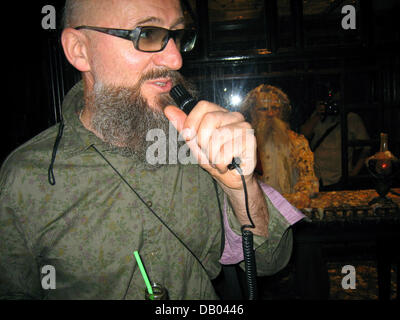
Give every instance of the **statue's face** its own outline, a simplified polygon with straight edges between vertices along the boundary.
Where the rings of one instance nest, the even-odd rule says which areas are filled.
[[[257,94],[255,110],[253,112],[253,117],[261,123],[276,117],[280,118],[281,116],[282,107],[277,95],[271,92],[267,93],[261,92]]]

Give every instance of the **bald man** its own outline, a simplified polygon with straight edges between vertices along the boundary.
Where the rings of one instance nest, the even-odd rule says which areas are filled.
[[[254,236],[259,275],[273,274],[285,266],[291,254],[292,238],[289,226],[303,217],[299,212],[275,205],[280,196],[261,188],[253,175],[256,151],[255,140],[251,127],[239,113],[232,113],[210,102],[200,101],[188,115],[175,106],[169,97],[170,90],[177,83],[188,85],[178,72],[182,65],[181,51],[190,51],[196,42],[196,33],[185,26],[182,8],[177,0],[77,0],[66,2],[62,43],[66,58],[82,75],[82,80],[70,90],[63,103],[63,121],[40,134],[11,154],[3,165],[0,176],[0,296],[7,298],[62,299],[145,299],[144,283],[133,253],[138,250],[151,281],[161,284],[167,291],[170,299],[217,299],[211,282],[219,273],[222,266],[243,262],[241,227],[249,224]],[[180,133],[193,155],[196,163],[150,163],[148,133],[171,132],[170,124]],[[250,218],[247,214],[241,175],[227,168],[233,157],[238,157],[249,196]]]

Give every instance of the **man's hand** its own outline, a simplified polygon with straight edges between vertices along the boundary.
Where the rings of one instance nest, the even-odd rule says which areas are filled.
[[[256,140],[254,135],[254,131],[249,123],[245,122],[243,115],[237,112],[231,112],[215,104],[205,101],[200,101],[191,112],[187,115],[177,107],[169,106],[165,108],[164,112],[166,116],[172,123],[185,140],[199,164],[221,183],[227,187],[233,189],[242,189],[242,183],[241,178],[236,170],[228,170],[228,166],[234,157],[239,157],[241,160],[240,166],[246,180],[251,180],[256,163]]]
[[[234,157],[239,157],[241,161],[240,166],[246,181],[249,209],[255,228],[251,230],[255,234],[266,237],[268,236],[268,229],[269,215],[264,195],[253,174],[256,163],[256,140],[250,124],[244,121],[244,117],[239,113],[229,111],[215,104],[201,100],[188,115],[176,107],[169,106],[164,109],[164,113],[183,137],[201,166],[216,178],[222,188],[227,195],[240,224],[245,225],[250,224],[247,214],[244,198],[243,185],[239,173],[235,170],[228,170],[228,166]]]

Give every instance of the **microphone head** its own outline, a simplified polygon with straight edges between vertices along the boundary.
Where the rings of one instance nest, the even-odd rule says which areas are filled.
[[[188,114],[193,108],[197,103],[197,102],[190,94],[186,89],[186,88],[179,84],[172,88],[170,92],[170,96],[174,99],[179,108]]]

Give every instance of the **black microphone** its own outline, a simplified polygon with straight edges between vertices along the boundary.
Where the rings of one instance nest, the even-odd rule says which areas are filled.
[[[190,112],[198,102],[198,100],[193,97],[186,89],[186,88],[181,85],[178,84],[172,88],[170,92],[170,96],[174,99],[179,108],[187,114],[191,113]]]
[[[179,84],[172,88],[170,92],[170,96],[174,99],[179,108],[187,114],[191,113],[190,112],[198,102],[198,100],[193,97],[186,89],[185,87]],[[232,170],[236,168],[240,168],[241,159],[238,157],[234,157],[228,167],[229,170]]]

